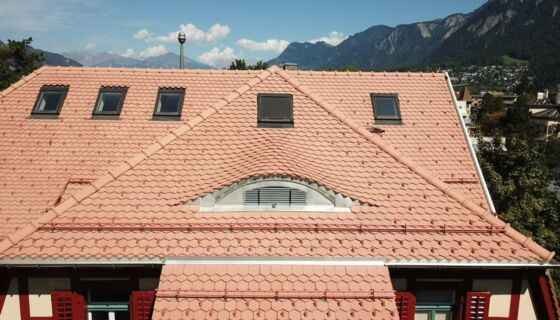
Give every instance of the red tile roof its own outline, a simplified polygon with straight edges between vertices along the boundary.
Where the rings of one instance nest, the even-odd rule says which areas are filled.
[[[9,259],[53,258],[72,259],[150,259],[172,256],[351,256],[386,258],[392,260],[467,261],[549,261],[554,255],[511,228],[489,212],[453,106],[444,74],[324,73],[285,72],[274,67],[264,72],[215,72],[45,68],[0,95],[1,122],[7,126],[0,138],[6,154],[0,161],[4,176],[0,182],[6,187],[0,195],[0,215],[11,228],[23,227],[0,243],[0,256]],[[360,201],[362,205],[353,207],[351,213],[255,212],[208,214],[183,203],[247,178],[278,175],[287,176],[314,182]],[[295,129],[256,128],[256,95],[260,92],[285,92],[294,95]],[[372,121],[369,92],[393,92],[399,94],[404,126],[383,126],[385,131],[381,136],[365,129]],[[187,90],[184,120],[178,124],[149,120],[158,86],[185,86]],[[39,87],[54,83],[70,84],[70,91],[59,120],[26,119]],[[89,120],[99,85],[129,85],[122,117],[119,121]],[[72,177],[97,178],[93,183],[67,197],[63,191]],[[67,199],[53,207],[60,196]]]
[[[392,286],[387,268],[380,266],[264,265],[164,265],[154,307],[153,319],[328,319],[398,319]]]

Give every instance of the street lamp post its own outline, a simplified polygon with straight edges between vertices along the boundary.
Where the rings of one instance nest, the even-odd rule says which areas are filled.
[[[179,32],[178,36],[178,40],[180,44],[180,69],[184,69],[184,57],[183,46],[186,40],[186,36],[184,32]]]

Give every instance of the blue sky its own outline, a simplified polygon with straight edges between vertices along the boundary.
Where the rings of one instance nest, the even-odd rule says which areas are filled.
[[[99,51],[109,51],[137,58],[144,58],[168,52],[178,52],[176,34],[180,29],[187,33],[188,41],[186,49],[187,56],[220,68],[233,58],[244,58],[251,62],[261,59],[266,60],[277,56],[289,42],[325,40],[335,45],[348,36],[374,25],[381,24],[392,26],[444,17],[457,12],[468,13],[483,4],[486,0],[348,0],[344,1],[318,0],[283,1],[251,0],[221,1],[216,0],[200,1],[64,0],[0,0],[0,40],[15,39],[32,36],[35,47],[55,52],[78,50]]]

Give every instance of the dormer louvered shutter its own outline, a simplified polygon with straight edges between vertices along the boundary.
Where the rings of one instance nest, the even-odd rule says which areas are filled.
[[[53,320],[87,320],[87,311],[86,304],[84,298],[80,295],[74,292],[66,291],[54,291],[51,295],[53,314]]]
[[[465,313],[465,320],[486,320],[488,319],[490,299],[491,294],[488,292],[467,292],[466,296]]]
[[[305,191],[299,190],[294,188],[282,187],[264,187],[252,189],[245,192],[245,196],[244,203],[247,205],[279,204],[280,205],[305,205],[307,202],[307,195]]]
[[[152,310],[155,298],[155,291],[133,291],[130,296],[131,315],[131,319],[136,320],[147,320],[151,319]]]
[[[416,297],[410,292],[395,292],[395,300],[400,319],[401,320],[414,320],[415,315],[416,301]]]

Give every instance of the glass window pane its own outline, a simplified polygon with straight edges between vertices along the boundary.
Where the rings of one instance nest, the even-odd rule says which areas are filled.
[[[451,320],[451,312],[449,311],[437,311],[434,320]]]
[[[63,94],[63,92],[50,91],[44,91],[41,95],[40,101],[38,107],[38,111],[56,111],[59,103],[62,98]]]
[[[118,311],[120,312],[115,312],[115,320],[129,320],[130,318],[129,312],[123,311]]]
[[[429,311],[417,311],[415,314],[415,320],[434,320],[432,319],[431,318],[431,312]]]
[[[157,112],[160,113],[178,113],[179,111],[179,106],[182,94],[178,93],[160,93],[160,98],[158,104]]]
[[[122,97],[123,93],[121,92],[101,92],[100,95],[99,103],[97,109],[98,112],[111,112],[116,113],[120,104]]]
[[[109,317],[108,312],[103,312],[93,311],[95,312],[91,312],[91,319],[94,320],[109,320]]]
[[[260,98],[259,111],[260,121],[267,121],[288,122],[292,121],[291,116],[292,111],[291,100],[291,96],[262,96]]]
[[[397,109],[397,103],[395,97],[375,97],[374,102],[375,116],[378,118],[391,118],[398,119],[399,117]]]

